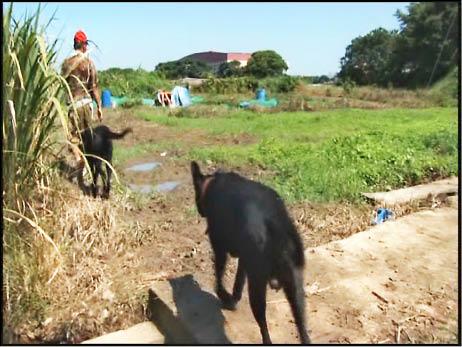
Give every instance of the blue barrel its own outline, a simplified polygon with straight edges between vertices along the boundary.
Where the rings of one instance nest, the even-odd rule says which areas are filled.
[[[256,99],[260,101],[265,101],[266,99],[266,90],[263,88],[261,88],[257,90]]]
[[[102,107],[105,108],[111,108],[112,105],[111,100],[111,94],[110,90],[106,89],[102,92]]]

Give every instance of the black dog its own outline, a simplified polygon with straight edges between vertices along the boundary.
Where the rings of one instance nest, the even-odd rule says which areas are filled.
[[[97,180],[100,173],[103,181],[103,198],[108,198],[110,190],[110,182],[112,171],[108,163],[112,165],[113,145],[112,140],[122,138],[133,129],[127,128],[120,133],[112,132],[107,126],[101,125],[94,128],[88,128],[81,132],[82,144],[80,147],[86,158],[89,164],[93,178],[92,189],[93,198],[97,196]],[[102,165],[103,161],[99,158],[106,160],[106,175],[103,174]]]
[[[207,218],[207,229],[215,258],[216,292],[222,303],[224,308],[234,310],[241,297],[246,275],[248,279],[250,305],[261,332],[264,345],[271,343],[266,320],[266,287],[268,282],[273,289],[283,288],[291,307],[302,343],[307,345],[310,341],[305,325],[305,311],[303,281],[304,255],[302,242],[281,198],[273,189],[247,179],[235,173],[216,172],[212,175],[203,175],[197,163],[193,161],[191,167],[197,209],[201,216]],[[221,282],[228,254],[239,259],[238,267],[232,295],[227,292]]]

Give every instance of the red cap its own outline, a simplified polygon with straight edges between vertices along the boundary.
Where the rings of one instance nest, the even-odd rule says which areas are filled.
[[[82,31],[80,30],[75,34],[74,39],[75,42],[81,42],[85,43],[87,42],[87,38],[86,34]]]

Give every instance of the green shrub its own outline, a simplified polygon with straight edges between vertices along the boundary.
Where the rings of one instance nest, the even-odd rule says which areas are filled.
[[[356,83],[353,81],[349,79],[346,80],[342,82],[342,86],[343,90],[346,95],[350,95],[356,86]]]
[[[293,91],[299,83],[300,79],[295,77],[284,75],[285,76],[260,79],[253,77],[223,78],[224,79],[212,78],[207,80],[200,86],[195,89],[199,92],[207,93],[224,94],[256,92],[257,88],[265,88],[270,93],[287,93]]]
[[[125,96],[131,98],[153,98],[156,93],[159,89],[166,90],[171,90],[174,83],[163,78],[163,75],[155,72],[149,72],[140,68],[135,70],[129,68],[127,69],[113,68],[107,70],[99,72],[99,77],[101,89],[109,89],[114,96]]]

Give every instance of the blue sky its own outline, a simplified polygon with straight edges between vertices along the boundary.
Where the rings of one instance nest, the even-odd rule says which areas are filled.
[[[77,3],[44,2],[43,21],[48,20],[56,9],[56,19],[47,31],[49,39],[59,38],[60,42],[59,63],[72,52],[73,34],[82,28],[89,38],[97,43],[99,50],[93,49],[91,54],[98,69],[102,70],[111,67],[140,67],[152,71],[158,63],[178,59],[191,53],[203,51],[242,52],[253,52],[258,50],[271,49],[279,53],[289,65],[288,73],[306,75],[335,74],[339,70],[341,58],[344,54],[346,46],[357,36],[366,34],[376,28],[399,29],[399,23],[394,14],[398,8],[406,12],[409,2],[385,3],[181,3]],[[35,11],[39,3],[14,3],[14,14],[17,18],[25,13]]]

